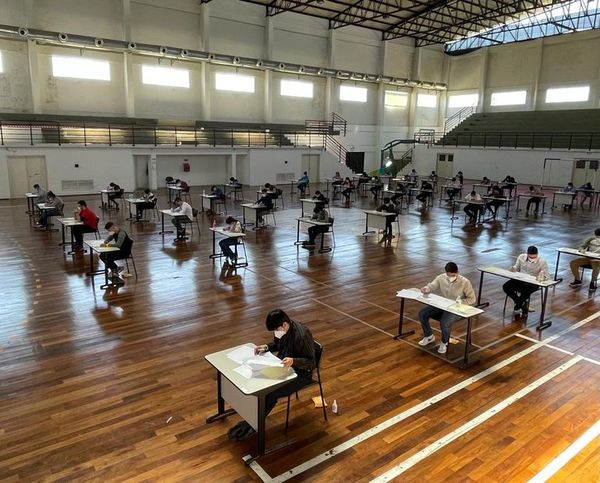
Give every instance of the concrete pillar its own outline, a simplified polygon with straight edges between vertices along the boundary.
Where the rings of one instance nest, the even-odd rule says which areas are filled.
[[[38,46],[34,40],[27,40],[27,50],[29,69],[29,74],[30,88],[32,100],[32,109],[34,114],[38,114],[42,112],[41,105],[41,96],[40,91],[41,81],[39,73],[38,52]]]
[[[210,64],[203,62],[200,67],[201,69],[201,79],[202,79],[199,90],[200,97],[201,103],[201,119],[207,121],[211,119],[211,112],[210,97],[208,91],[210,83]]]
[[[210,8],[208,3],[202,3],[200,7],[200,17],[199,19],[200,23],[201,45],[201,49],[206,52],[210,52]]]
[[[531,110],[536,110],[538,102],[539,94],[539,83],[543,64],[543,60],[544,38],[533,40],[536,44],[536,55],[535,64],[533,70],[532,86],[531,99]]]
[[[481,53],[480,74],[478,92],[479,98],[481,101],[483,107],[485,104],[485,99],[487,80],[488,66],[489,52],[489,48],[483,48]]]
[[[263,59],[268,60],[273,60],[273,53],[274,31],[274,18],[268,15],[265,22],[263,54]]]
[[[157,190],[158,188],[157,160],[156,152],[152,151],[148,159],[148,172],[149,186],[151,190]]]
[[[336,30],[330,29],[328,32],[328,67],[333,69],[334,67],[335,69],[335,39],[336,33],[335,35]]]
[[[325,106],[324,119],[329,119],[330,115],[333,111],[333,106],[332,99],[334,87],[334,79],[330,76],[326,76],[325,102]]]
[[[272,123],[272,98],[271,94],[272,80],[272,72],[269,70],[265,70],[264,73],[264,119],[265,123]]]
[[[122,0],[122,30],[123,40],[128,41],[128,42],[132,40],[131,33],[131,9],[130,0]]]
[[[133,83],[132,67],[131,56],[133,54],[127,53],[123,53],[123,67],[124,77],[123,75],[124,92],[125,112],[126,116],[131,118],[135,117],[135,97]]]

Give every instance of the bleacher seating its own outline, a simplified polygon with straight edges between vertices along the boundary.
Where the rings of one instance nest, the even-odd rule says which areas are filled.
[[[465,146],[508,147],[560,149],[600,149],[600,109],[581,109],[577,110],[519,111],[488,113],[476,113],[469,117],[443,136],[437,144]]]

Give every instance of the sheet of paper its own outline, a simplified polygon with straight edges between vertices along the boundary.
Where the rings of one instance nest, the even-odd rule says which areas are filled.
[[[254,348],[247,346],[242,346],[233,350],[227,354],[228,358],[239,364],[243,364],[247,359],[254,357]]]
[[[235,372],[241,375],[245,378],[247,379],[251,379],[252,378],[254,374],[251,368],[248,367],[244,365],[242,365],[234,369]]]
[[[254,371],[259,371],[265,368],[270,367],[282,367],[282,363],[280,359],[263,356],[258,356],[247,359],[244,363],[244,365],[250,367]]]
[[[417,299],[421,297],[422,296],[421,291],[415,288],[411,288],[409,289],[404,289],[397,292],[397,296],[409,299]]]

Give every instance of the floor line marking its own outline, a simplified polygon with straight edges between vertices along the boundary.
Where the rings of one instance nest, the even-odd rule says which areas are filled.
[[[532,392],[544,384],[582,360],[582,356],[576,356],[536,380],[466,423],[416,453],[379,476],[371,480],[371,483],[380,483],[387,482],[398,476],[439,450],[486,421]]]
[[[370,438],[384,431],[406,419],[430,407],[476,382],[524,357],[544,346],[540,342],[512,356],[445,390],[375,426],[361,433],[325,452],[320,454],[272,479],[272,481],[278,483],[283,482],[300,474],[308,470]]]
[[[316,302],[332,310],[352,319],[364,325],[374,329],[393,338],[395,337],[395,334],[388,332],[358,318],[344,312],[325,303],[316,299],[312,299]]]
[[[272,481],[270,477],[265,470],[261,467],[259,463],[255,460],[248,465],[257,475],[263,482],[268,482]],[[241,459],[243,459],[245,463],[253,457],[249,454],[245,456]]]
[[[600,435],[600,420],[599,420],[592,426],[568,447],[553,460],[536,475],[528,481],[530,483],[544,483],[554,475],[566,464],[583,449],[594,439]]]

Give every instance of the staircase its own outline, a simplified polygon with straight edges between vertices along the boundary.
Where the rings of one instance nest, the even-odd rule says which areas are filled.
[[[445,120],[444,125],[444,134],[450,133],[452,130],[464,121],[477,112],[477,106],[467,106]]]
[[[412,156],[415,142],[415,139],[400,139],[388,142],[381,151],[381,166],[386,168],[386,171],[390,172],[394,175],[412,163]],[[409,147],[406,151],[405,150],[399,158],[394,155],[394,147],[402,145],[411,145],[411,143],[413,147]],[[390,160],[392,164],[389,166],[385,166]]]

